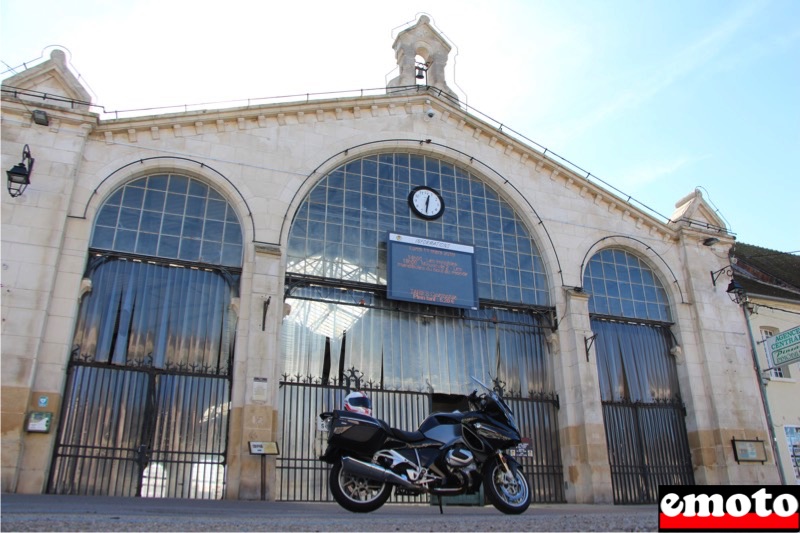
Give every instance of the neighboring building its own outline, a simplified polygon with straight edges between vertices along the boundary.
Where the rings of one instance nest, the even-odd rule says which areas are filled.
[[[707,274],[725,268],[734,239],[697,190],[679,201],[671,220],[662,219],[601,187],[588,175],[460,103],[443,79],[450,47],[424,16],[398,36],[394,46],[399,72],[384,92],[344,97],[105,119],[67,66],[63,52],[2,82],[2,164],[11,169],[27,145],[35,163],[28,188],[19,196],[2,194],[2,492],[303,500],[325,499],[326,466],[316,460],[320,440],[313,427],[317,412],[336,407],[348,386],[369,390],[378,416],[408,430],[432,409],[452,408],[470,388],[470,376],[495,381],[513,404],[532,450],[521,458],[537,502],[654,502],[658,484],[777,484],[776,462],[768,446],[763,462],[737,461],[731,439],[770,439],[742,311]],[[408,235],[423,238],[414,258],[392,264]],[[279,454],[264,459],[249,452],[251,442],[277,442]]]
[[[800,260],[798,256],[737,242],[731,252],[733,277],[745,292],[746,297],[743,306],[753,338],[774,432],[775,443],[782,468],[784,481],[788,484],[800,484],[800,407],[798,400],[800,393],[800,362],[796,361],[787,365],[777,365],[766,348],[769,338],[794,329],[800,337]]]

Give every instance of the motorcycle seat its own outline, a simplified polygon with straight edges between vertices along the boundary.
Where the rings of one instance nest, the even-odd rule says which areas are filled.
[[[394,437],[401,441],[409,443],[417,442],[427,439],[420,431],[406,431],[395,428],[391,428],[391,432]]]

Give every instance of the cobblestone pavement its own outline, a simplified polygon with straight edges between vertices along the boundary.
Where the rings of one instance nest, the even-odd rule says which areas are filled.
[[[504,515],[490,506],[482,507],[445,506],[443,515],[436,506],[387,505],[371,514],[353,514],[332,503],[317,504],[252,501],[222,501],[4,494],[0,497],[1,531],[295,531],[609,531],[657,531],[657,510],[655,505],[629,506],[566,504],[533,504],[526,513],[516,516]]]

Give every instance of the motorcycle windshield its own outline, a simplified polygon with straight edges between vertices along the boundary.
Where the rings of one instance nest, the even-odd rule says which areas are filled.
[[[513,428],[518,433],[520,433],[519,427],[518,427],[513,413],[504,400],[497,395],[493,390],[491,393],[491,397],[497,406],[501,414],[505,417],[507,425]]]

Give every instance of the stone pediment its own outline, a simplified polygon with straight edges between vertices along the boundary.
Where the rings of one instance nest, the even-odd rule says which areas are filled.
[[[402,47],[405,42],[412,43],[419,45],[428,44],[427,50],[431,52],[440,50],[445,53],[450,53],[451,47],[448,42],[432,27],[429,16],[421,15],[416,24],[399,33],[395,41],[394,48],[397,50]]]
[[[88,109],[91,102],[91,95],[67,66],[66,54],[61,50],[57,49],[51,53],[50,59],[2,81],[2,85],[7,90],[17,89],[21,92],[15,95],[22,100],[34,101],[39,104],[44,103],[51,105],[73,109]],[[50,96],[56,98],[46,98]],[[76,101],[81,103],[76,105]]]
[[[693,192],[679,200],[675,205],[675,210],[670,218],[671,224],[686,227],[695,227],[727,232],[727,228],[725,222],[717,215],[715,211],[705,200],[700,190],[696,189]]]

